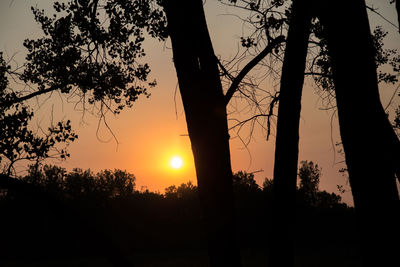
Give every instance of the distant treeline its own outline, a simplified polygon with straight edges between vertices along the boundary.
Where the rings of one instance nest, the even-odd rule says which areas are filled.
[[[135,183],[136,179],[134,175],[125,171],[117,169],[113,170],[105,170],[95,173],[89,170],[84,170],[77,168],[68,173],[65,168],[53,165],[45,165],[38,168],[31,166],[28,171],[28,175],[18,178],[32,186],[31,188],[37,190],[61,201],[83,201],[96,202],[97,205],[102,205],[108,202],[118,200],[123,200],[127,201],[145,196],[151,195],[155,198],[166,199],[174,199],[197,200],[197,187],[192,182],[182,183],[180,186],[172,185],[166,188],[164,194],[159,192],[141,191],[136,190]],[[302,161],[299,172],[299,183],[297,193],[297,202],[299,208],[315,208],[319,209],[336,208],[348,208],[346,204],[342,202],[341,196],[337,194],[319,190],[319,182],[321,171],[318,166],[311,161]],[[252,173],[248,173],[243,171],[239,171],[233,175],[233,188],[238,204],[248,198],[252,198],[263,195],[264,199],[269,201],[272,187],[272,181],[266,177],[261,187],[257,184]],[[1,196],[1,200],[15,200],[19,198],[20,191],[4,190]]]
[[[23,256],[30,257],[44,257],[104,255],[113,247],[132,255],[138,252],[169,249],[206,249],[206,242],[201,210],[196,186],[190,182],[171,186],[165,189],[165,193],[135,190],[135,175],[121,170],[106,170],[94,173],[89,170],[75,169],[69,173],[62,167],[46,165],[39,168],[31,167],[27,175],[19,179],[30,186],[25,190],[2,190],[0,202],[1,215],[0,227],[7,230],[2,232],[0,249],[3,259]],[[318,165],[306,161],[301,163],[297,196],[297,218],[293,223],[298,224],[300,242],[352,242],[356,239],[352,235],[353,210],[341,201],[340,195],[319,190],[319,180],[321,173]],[[253,174],[240,171],[234,174],[233,183],[237,221],[237,232],[241,248],[264,247],[268,246],[268,233],[270,226],[271,189],[273,181],[266,179],[261,187],[256,182]],[[321,232],[328,233],[321,236]]]

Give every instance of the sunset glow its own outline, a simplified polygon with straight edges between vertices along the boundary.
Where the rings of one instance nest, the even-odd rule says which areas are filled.
[[[174,169],[178,169],[182,168],[183,164],[183,161],[181,157],[179,156],[174,156],[170,161],[170,166]]]

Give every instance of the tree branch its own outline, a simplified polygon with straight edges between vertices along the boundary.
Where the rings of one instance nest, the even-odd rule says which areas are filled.
[[[326,78],[332,78],[332,76],[324,73],[312,72],[306,72],[303,74],[307,76],[309,75],[314,76],[318,76]]]
[[[367,9],[381,17],[381,18],[394,27],[400,32],[400,26],[398,26],[397,26],[385,17],[379,12],[377,12],[374,8],[367,5],[366,6]],[[400,18],[399,14],[400,10],[400,2],[397,0],[396,0],[396,4],[395,2],[397,13],[398,13],[398,17],[399,25],[400,25]]]
[[[244,67],[232,82],[232,83],[227,92],[225,96],[225,104],[227,105],[243,79],[250,71],[252,69],[267,55],[272,52],[273,49],[278,45],[283,42],[284,42],[285,37],[281,35],[274,39],[254,58]]]
[[[0,104],[0,106],[7,107],[11,106],[11,105],[15,104],[31,99],[31,98],[57,90],[60,87],[58,86],[53,86],[51,87],[43,90],[39,90],[27,95],[20,97],[15,98],[10,101],[7,101]]]
[[[236,119],[234,120],[238,122],[237,123],[228,129],[231,130],[232,130],[238,127],[241,128],[247,123],[251,121],[255,120],[260,117],[266,117],[267,119],[267,129],[266,127],[267,133],[267,139],[268,141],[271,131],[271,117],[274,116],[274,108],[278,102],[279,100],[279,93],[276,93],[269,105],[269,112],[267,113],[257,114],[247,119],[240,121]]]

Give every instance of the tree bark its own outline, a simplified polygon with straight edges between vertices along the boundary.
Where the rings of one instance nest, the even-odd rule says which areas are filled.
[[[325,0],[320,7],[320,18],[325,31],[332,64],[341,138],[343,144],[356,213],[361,236],[364,265],[369,266],[394,266],[399,261],[397,257],[400,246],[398,229],[400,205],[394,174],[396,170],[391,157],[393,153],[388,146],[388,140],[395,140],[388,134],[393,130],[380,102],[374,53],[366,8],[363,0],[341,1]]]
[[[201,0],[182,1],[176,0],[165,0],[163,5],[167,16],[169,34],[172,42],[173,57],[178,79],[180,91],[184,107],[187,125],[194,158],[200,199],[207,232],[210,266],[240,266],[240,254],[236,243],[233,204],[232,177],[226,107],[216,59],[208,31],[203,8]]]
[[[306,59],[311,22],[310,6],[308,1],[301,1],[297,0],[293,1],[292,13],[290,19],[289,28],[282,71],[281,84],[279,98],[275,155],[273,189],[273,199],[272,222],[273,224],[270,235],[269,262],[269,267],[282,266],[294,266],[294,240],[296,204],[295,202],[298,158],[299,128],[299,123],[301,107],[301,98],[304,79],[305,63]]]

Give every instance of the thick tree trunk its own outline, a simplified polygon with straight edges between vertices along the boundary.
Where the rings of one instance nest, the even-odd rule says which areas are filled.
[[[399,248],[399,199],[395,181],[395,168],[391,156],[393,155],[387,145],[387,141],[391,139],[389,134],[391,126],[380,102],[373,48],[366,8],[364,0],[340,1],[326,0],[323,4],[320,15],[326,34],[332,63],[341,137],[343,143],[349,175],[363,248],[364,264],[368,266],[394,266],[399,264],[398,254]]]
[[[225,103],[216,60],[207,27],[203,9],[202,0],[181,1],[177,0],[164,0],[164,6],[167,18],[169,34],[172,42],[173,56],[186,117],[188,131],[192,146],[197,176],[200,200],[202,205],[207,233],[210,262],[211,266],[240,266],[239,250],[236,244],[233,204],[232,175],[230,159],[229,140]]]
[[[301,105],[301,99],[305,66],[311,22],[310,7],[307,1],[300,1],[298,0],[293,2],[292,15],[290,19],[289,28],[282,71],[278,113],[274,169],[273,192],[273,226],[271,230],[271,235],[269,253],[269,267],[282,266],[293,266],[294,262],[294,247],[295,213],[296,204],[295,202],[298,158],[299,124]]]

